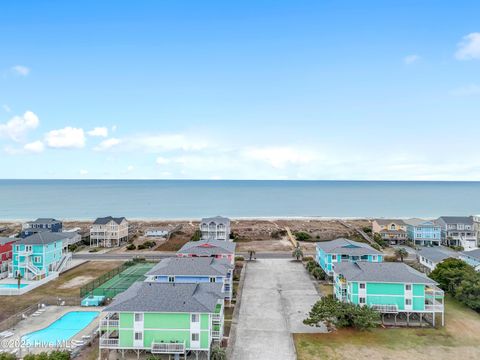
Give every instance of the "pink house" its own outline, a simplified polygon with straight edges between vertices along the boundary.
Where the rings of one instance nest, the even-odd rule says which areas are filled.
[[[206,240],[202,241],[192,241],[187,243],[177,252],[177,256],[182,257],[211,257],[227,259],[233,264],[235,257],[235,252],[236,244],[232,242],[216,240]]]

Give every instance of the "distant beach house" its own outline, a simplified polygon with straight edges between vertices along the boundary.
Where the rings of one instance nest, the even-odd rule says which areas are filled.
[[[228,259],[218,259],[210,257],[196,257],[192,258],[178,257],[176,258],[168,258],[161,261],[146,274],[147,277],[145,281],[150,282],[175,283],[217,283],[222,284],[222,292],[226,300],[231,300],[232,296],[233,284],[232,280],[234,267]]]
[[[317,242],[316,249],[316,259],[318,263],[327,275],[333,276],[333,268],[338,264],[344,262],[360,261],[377,262],[383,262],[383,254],[367,244],[358,242],[343,238],[340,238],[332,241]]]
[[[436,247],[424,247],[420,249],[417,253],[417,258],[420,264],[427,268],[429,272],[433,271],[437,265],[446,259],[451,258],[459,258],[460,253],[452,250],[446,247],[440,246]]]
[[[71,253],[68,252],[69,237],[61,233],[41,232],[19,240],[13,246],[13,253],[12,270],[10,276],[15,278],[19,273],[25,280],[39,280],[44,278],[53,273],[59,273],[68,267],[71,259]]]
[[[405,244],[408,238],[407,233],[407,224],[403,220],[395,219],[374,219],[372,225],[372,233],[380,235],[382,239],[392,245],[397,244]]]
[[[420,319],[424,318],[435,325],[435,314],[441,314],[442,327],[444,323],[444,293],[432,279],[403,263],[391,262],[374,263],[366,262],[345,262],[334,266],[334,295],[338,300],[363,306],[367,305],[379,311],[384,317],[388,314],[392,316],[395,322],[399,319],[405,318],[407,325],[411,320],[413,315],[417,315]]]
[[[8,268],[12,258],[12,244],[19,239],[15,238],[3,237],[0,237],[0,279],[4,278],[8,276]]]
[[[425,220],[416,218],[405,220],[407,224],[407,229],[408,237],[415,245],[426,246],[436,246],[440,245],[441,239],[441,226],[432,220]]]
[[[474,226],[474,222],[472,217],[444,216],[442,216],[435,221],[441,226],[441,237],[443,245],[452,246],[461,246],[465,251],[472,250],[477,248],[477,235]]]
[[[215,216],[217,217],[203,218],[200,223],[201,239],[204,240],[210,240],[229,241],[230,239],[231,228],[230,225],[230,220],[227,218],[219,216]]]
[[[96,246],[107,247],[120,246],[121,243],[128,240],[129,230],[128,222],[125,217],[113,217],[109,216],[107,217],[97,218],[92,225],[90,231],[90,246]]]
[[[474,250],[461,252],[460,255],[460,259],[464,261],[473,267],[474,267],[476,271],[480,271],[480,249],[476,249]]]
[[[144,235],[148,237],[166,237],[169,235],[170,231],[168,228],[161,228],[157,227],[155,228],[150,228],[146,230],[145,231]]]
[[[181,355],[183,359],[188,351],[197,357],[203,353],[209,360],[212,341],[221,341],[223,337],[224,313],[224,301],[222,291],[222,284],[214,283],[172,283],[136,282],[126,291],[118,295],[111,304],[103,310],[104,317],[100,323],[101,335],[99,341],[100,349],[114,349],[124,351],[131,350],[139,355],[141,351],[146,351],[156,355]]]
[[[22,224],[22,228],[21,237],[26,237],[42,231],[58,232],[62,232],[63,226],[63,222],[52,218],[39,218],[35,220],[27,222]]]
[[[192,241],[187,243],[177,252],[177,256],[182,257],[212,257],[222,259],[226,259],[232,264],[234,263],[236,243],[232,242],[228,242],[220,240],[212,240],[210,241]]]

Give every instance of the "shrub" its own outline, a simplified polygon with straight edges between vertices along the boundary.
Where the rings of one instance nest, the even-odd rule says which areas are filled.
[[[129,250],[135,250],[136,248],[137,247],[133,244],[130,244],[126,246],[126,249]]]
[[[16,356],[12,354],[8,353],[2,353],[4,352],[0,353],[0,360],[16,360]],[[26,359],[28,355],[27,355],[23,358]]]
[[[303,261],[305,262],[314,261],[314,258],[311,256],[305,256],[304,258],[303,256]]]
[[[202,235],[200,230],[198,228],[194,233],[191,238],[191,241],[197,241],[201,240]]]
[[[152,248],[156,246],[156,243],[153,241],[145,241],[143,244],[144,247],[147,248]]]
[[[372,232],[372,231],[371,227],[366,226],[361,229],[366,233],[369,234],[373,233]]]
[[[311,273],[315,267],[318,267],[317,263],[313,260],[309,260],[311,261],[308,261],[306,265],[306,269]]]
[[[68,251],[73,252],[74,252],[78,249],[78,245],[76,244],[72,244],[68,246]]]
[[[375,235],[374,233],[373,239],[376,243],[382,247],[386,247],[388,246],[387,242],[385,242],[382,238],[380,234],[376,233]]]
[[[282,229],[280,230],[276,230],[271,233],[271,238],[276,239],[280,239],[285,236],[287,235],[287,234],[286,230]]]
[[[93,248],[88,251],[91,253],[98,252],[98,248]]]
[[[210,359],[213,360],[226,360],[227,358],[226,351],[225,349],[218,346],[214,346],[212,350]]]
[[[143,244],[139,244],[137,247],[138,250],[141,250],[146,249],[146,246]]]
[[[28,354],[23,357],[24,360],[69,360],[70,358],[70,353],[67,351],[61,351],[57,350],[49,353],[45,352],[43,352],[36,354]],[[2,358],[2,354],[0,354],[0,360],[9,360],[12,358]],[[13,359],[17,358],[14,355]]]
[[[309,233],[301,231],[294,233],[295,238],[299,241],[306,241],[311,240],[311,235]]]
[[[381,247],[376,243],[374,243],[370,245],[375,249],[379,251],[381,251]]]
[[[320,280],[324,280],[327,278],[327,274],[325,273],[321,267],[318,266],[313,269],[312,274],[315,278],[315,279]]]
[[[235,261],[244,261],[244,259],[245,261],[244,256],[235,256]]]

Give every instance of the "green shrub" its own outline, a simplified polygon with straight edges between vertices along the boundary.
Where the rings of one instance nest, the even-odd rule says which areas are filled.
[[[4,352],[0,353],[0,360],[16,360],[16,356],[12,354],[8,353],[2,353]],[[28,358],[25,355],[24,359]]]
[[[90,249],[89,250],[90,253],[98,252],[98,248],[92,248]]]
[[[146,249],[146,246],[143,244],[139,244],[137,247],[138,250],[141,250]]]
[[[200,230],[198,228],[194,233],[191,238],[191,241],[197,241],[201,240],[202,235]]]
[[[126,250],[135,250],[136,248],[137,247],[133,244],[130,244],[126,246]]]
[[[76,244],[70,244],[72,245],[68,245],[68,251],[70,252],[74,252],[78,249],[78,245]]]
[[[306,267],[307,271],[312,272],[314,268],[318,266],[316,262],[313,260],[311,260],[306,263]]]
[[[295,235],[296,240],[301,241],[306,241],[311,240],[311,235],[309,233],[301,231],[297,232],[294,232],[294,237]]]
[[[156,243],[153,241],[145,241],[143,244],[144,247],[147,248],[152,248],[156,246]]]
[[[313,269],[312,274],[315,278],[315,279],[320,280],[324,280],[327,278],[327,274],[324,272],[322,268],[318,266]]]
[[[303,261],[305,262],[314,261],[314,258],[311,256],[305,256],[304,258],[303,256]]]
[[[235,256],[235,261],[244,261],[244,259],[245,261],[244,256],[238,255],[240,256]]]

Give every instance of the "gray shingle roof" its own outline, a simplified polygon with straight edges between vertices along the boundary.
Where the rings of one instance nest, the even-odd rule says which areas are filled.
[[[53,218],[37,218],[37,219],[33,221],[29,221],[26,223],[31,224],[47,224],[60,223],[62,222]]]
[[[205,223],[207,224],[213,221],[214,222],[217,224],[222,224],[226,225],[230,224],[230,219],[225,217],[217,216],[214,217],[204,218],[201,219],[201,223]]]
[[[458,258],[460,254],[448,248],[439,246],[437,247],[425,247],[419,250],[418,254],[433,262],[438,263],[448,258]]]
[[[460,224],[473,225],[473,218],[470,216],[443,216],[439,218],[440,221],[440,219],[447,224]]]
[[[219,283],[178,284],[147,282],[135,282],[129,289],[115,297],[114,301],[103,310],[106,311],[120,311],[157,312],[200,312],[213,313],[217,302],[224,299],[224,295],[221,291],[223,285]]]
[[[380,263],[362,262],[343,262],[335,265],[333,271],[338,274],[341,274],[349,281],[384,282],[389,283],[405,283],[428,284],[435,284],[437,283],[425,275],[405,264],[400,262],[384,262]]]
[[[2,246],[6,244],[14,242],[18,240],[17,238],[4,237],[0,237],[0,245],[2,245]]]
[[[480,249],[474,249],[476,250],[466,251],[462,252],[461,254],[475,259],[479,261],[480,261]]]
[[[57,233],[49,232],[41,232],[28,236],[24,239],[20,239],[16,244],[37,245],[47,244],[68,239],[79,235],[76,233],[63,233],[55,232]]]
[[[196,257],[192,258],[188,257],[177,257],[175,258],[168,258],[161,261],[146,274],[155,276],[164,275],[178,276],[182,275],[211,276],[227,276],[228,271],[233,268],[229,261],[222,259],[218,259],[210,257]]]
[[[343,238],[339,238],[333,241],[317,242],[317,247],[321,249],[326,253],[333,254],[358,255],[370,255],[368,254],[377,255],[381,255],[382,253],[376,250],[368,244],[354,241],[347,239]]]
[[[98,218],[94,221],[94,224],[100,225],[104,225],[110,223],[108,222],[113,221],[119,224],[124,220],[126,220],[126,218],[124,217],[117,217],[117,218],[110,216],[106,217]]]
[[[413,218],[405,220],[405,222],[407,225],[416,226],[439,226],[439,224],[434,220],[428,220],[417,218]]]
[[[182,254],[194,254],[200,256],[208,256],[224,254],[233,254],[235,251],[236,245],[234,242],[215,240],[204,240],[200,241],[192,241],[185,244],[177,253]]]
[[[393,223],[397,224],[398,225],[406,225],[406,224],[403,220],[399,219],[385,219],[381,218],[383,219],[373,219],[380,225],[387,225]]]

